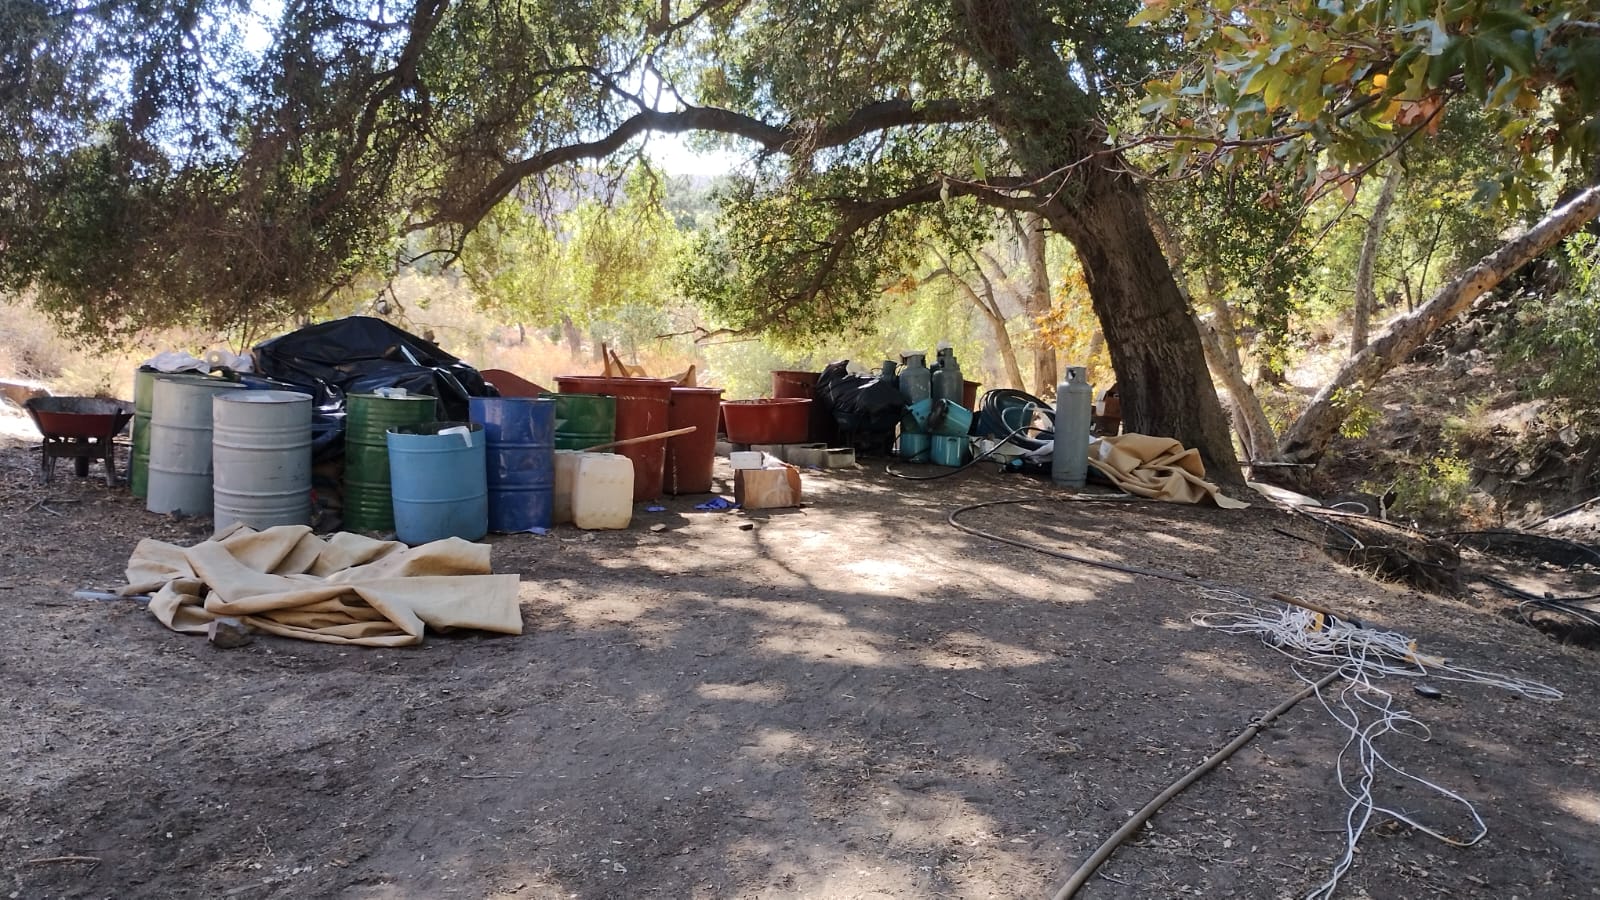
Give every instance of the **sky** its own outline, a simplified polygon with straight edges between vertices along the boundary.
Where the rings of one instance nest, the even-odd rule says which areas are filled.
[[[687,134],[651,134],[647,148],[650,159],[667,174],[673,176],[695,176],[709,178],[730,173],[746,166],[746,161],[743,155],[720,149],[708,151],[690,148]]]

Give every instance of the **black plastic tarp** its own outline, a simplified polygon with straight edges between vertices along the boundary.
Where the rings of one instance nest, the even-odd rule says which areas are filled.
[[[354,316],[308,326],[257,345],[253,350],[258,374],[312,394],[315,403],[314,444],[320,458],[342,452],[345,397],[349,394],[372,392],[380,388],[403,388],[408,392],[436,397],[440,420],[466,421],[469,396],[495,396],[498,392],[484,381],[478,371],[433,343],[375,317]]]
[[[833,418],[842,436],[858,449],[871,454],[886,454],[894,441],[895,431],[905,407],[897,388],[874,375],[854,375],[847,372],[848,360],[828,364],[819,377],[813,392],[814,403],[820,404]]]

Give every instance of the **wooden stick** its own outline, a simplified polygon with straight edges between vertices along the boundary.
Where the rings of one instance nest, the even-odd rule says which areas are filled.
[[[57,863],[76,862],[98,863],[102,860],[97,857],[74,855],[68,855],[64,856],[60,856],[32,859],[25,861],[25,864],[31,865]]]
[[[649,435],[636,437],[583,448],[582,452],[590,452],[643,443],[689,434],[697,430],[697,426],[686,427]]]

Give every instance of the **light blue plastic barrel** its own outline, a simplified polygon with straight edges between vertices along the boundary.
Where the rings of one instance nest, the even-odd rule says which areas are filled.
[[[497,532],[512,533],[552,527],[553,516],[554,478],[554,445],[556,400],[519,397],[471,397],[469,403],[471,420],[484,427],[488,500],[488,529]]]
[[[391,427],[386,433],[396,537],[407,544],[415,545],[451,537],[474,541],[487,534],[488,520],[485,441],[483,425],[461,422],[434,422]]]

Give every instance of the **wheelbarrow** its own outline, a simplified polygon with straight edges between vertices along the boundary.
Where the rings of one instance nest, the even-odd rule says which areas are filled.
[[[123,430],[134,415],[133,405],[126,401],[84,397],[40,397],[27,400],[24,406],[44,439],[40,459],[42,480],[47,483],[51,481],[57,459],[73,458],[78,478],[88,477],[90,460],[99,459],[104,463],[108,486],[116,486],[117,480],[113,439]]]

